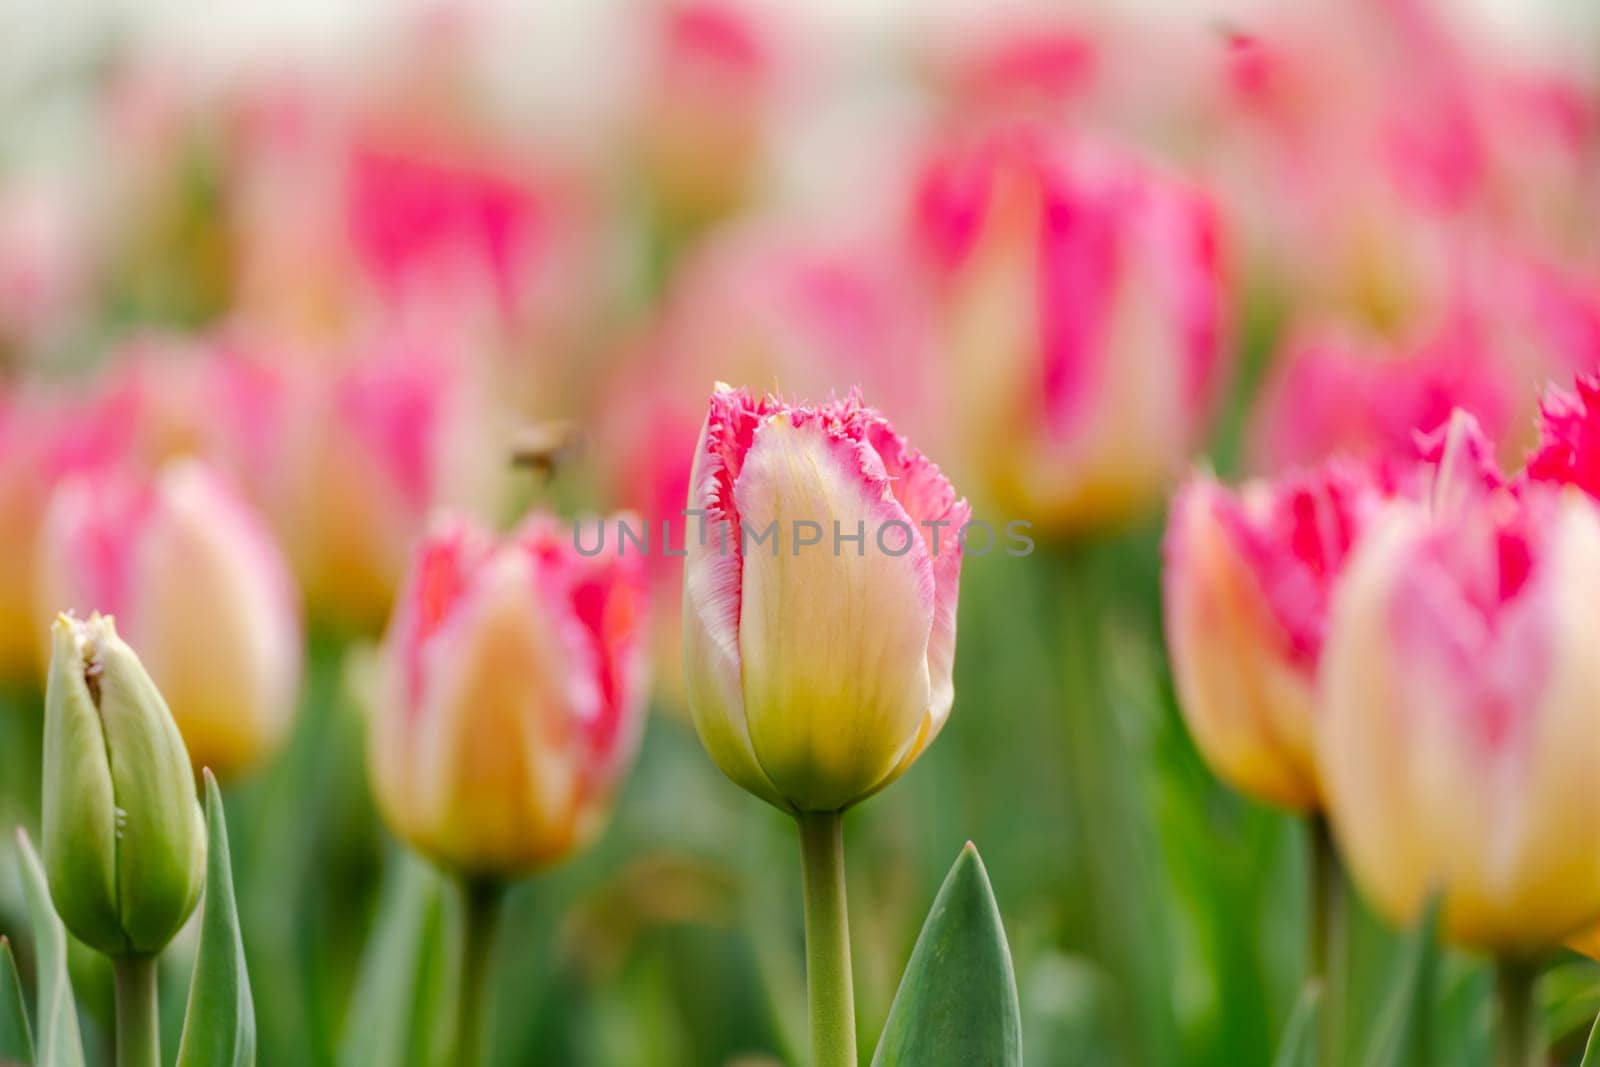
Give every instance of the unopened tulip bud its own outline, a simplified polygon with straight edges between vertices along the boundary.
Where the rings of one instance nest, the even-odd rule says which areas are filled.
[[[383,643],[380,696],[370,724],[368,754],[378,806],[394,833],[455,871],[472,876],[506,876],[555,863],[590,840],[604,822],[616,784],[631,761],[642,723],[645,589],[638,556],[580,555],[570,533],[547,518],[536,517],[502,541],[464,521],[454,521],[420,545]]]
[[[1168,641],[1181,710],[1202,754],[1221,778],[1257,798],[1288,807],[1310,809],[1321,806],[1312,740],[1316,679],[1331,592],[1368,512],[1381,501],[1376,487],[1364,472],[1350,467],[1331,467],[1317,474],[1279,482],[1255,482],[1235,494],[1205,475],[1196,475],[1174,500],[1165,549],[1164,588]]]
[[[1443,893],[1442,929],[1454,942],[1519,955],[1576,934],[1600,915],[1600,782],[1594,771],[1600,736],[1595,696],[1600,690],[1600,660],[1593,647],[1600,625],[1600,509],[1575,489],[1477,485],[1469,472],[1428,504],[1391,502],[1356,549],[1335,599],[1324,657],[1316,742],[1328,812],[1353,878],[1380,911],[1398,924],[1413,921],[1431,893]]]
[[[688,539],[683,614],[686,689],[697,730],[712,759],[734,782],[786,811],[840,811],[885,786],[905,771],[940,731],[950,711],[961,536],[970,512],[937,467],[898,436],[883,416],[854,399],[805,408],[721,386],[714,395],[696,454],[688,507],[706,520]]]
[[[84,622],[64,615],[55,622],[46,703],[43,779],[43,857],[56,909],[72,934],[99,951],[112,956],[152,954],[162,949],[188,918],[200,895],[204,876],[205,828],[184,743],[160,693],[131,648],[118,638],[111,618],[97,615]]]
[[[268,756],[286,736],[297,704],[303,640],[295,591],[284,559],[259,518],[221,479],[199,461],[181,460],[168,465],[151,481],[103,476],[72,478],[57,489],[42,526],[36,600],[42,610],[100,611],[114,615],[161,688],[196,766],[225,775],[239,772]]]

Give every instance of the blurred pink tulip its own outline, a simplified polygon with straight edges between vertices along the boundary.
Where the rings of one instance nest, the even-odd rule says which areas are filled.
[[[306,596],[312,622],[337,632],[376,632],[383,623],[413,547],[434,509],[453,508],[487,516],[493,512],[503,460],[494,454],[495,430],[479,384],[450,350],[402,338],[375,338],[340,362],[328,365],[289,356],[272,363],[250,347],[220,355],[212,394],[222,417],[216,452],[241,481],[277,533]]]
[[[286,563],[260,519],[216,474],[194,459],[168,465],[151,481],[105,473],[67,478],[55,492],[39,534],[39,562],[35,594],[39,647],[47,657],[46,622],[62,611],[112,615],[166,698],[196,768],[209,767],[220,777],[235,774],[266,759],[287,734],[296,708],[304,642],[296,595]]]
[[[737,784],[786,811],[840,811],[881,789],[905,771],[940,731],[952,708],[956,607],[964,528],[971,514],[936,466],[897,435],[884,417],[853,398],[818,407],[792,407],[770,397],[720,386],[713,396],[696,455],[688,506],[702,514],[702,524],[687,540],[683,610],[684,654],[688,699],[698,733],[713,761]],[[771,551],[752,539],[766,535]]]
[[[1256,468],[1274,473],[1318,463],[1330,456],[1389,457],[1410,455],[1413,434],[1438,430],[1456,407],[1472,412],[1491,439],[1503,442],[1504,458],[1515,458],[1530,441],[1519,431],[1532,411],[1530,383],[1553,377],[1560,379],[1600,368],[1600,279],[1525,257],[1506,257],[1484,276],[1465,279],[1431,322],[1394,340],[1362,339],[1352,333],[1309,329],[1290,339],[1255,403],[1251,447]]]
[[[1375,344],[1363,345],[1332,337],[1308,337],[1293,344],[1275,368],[1255,405],[1252,448],[1256,468],[1271,472],[1293,471],[1338,455],[1376,460],[1412,455],[1415,433],[1437,431],[1457,407],[1472,412],[1496,440],[1506,433],[1513,420],[1520,376],[1489,352],[1460,334],[1446,334],[1410,353]]]
[[[1314,473],[1272,482],[1253,482],[1234,493],[1205,474],[1196,474],[1175,497],[1169,519],[1163,574],[1168,645],[1181,710],[1201,752],[1220,777],[1255,797],[1292,808],[1315,809],[1321,802],[1312,743],[1316,678],[1334,586],[1365,524],[1387,494],[1377,478],[1359,466],[1334,463]]]
[[[951,388],[969,460],[997,503],[1055,533],[1123,522],[1152,507],[1178,472],[1204,426],[1223,368],[1225,344],[1221,237],[1212,204],[1202,192],[1121,155],[1063,141],[1039,127],[1025,126],[945,149],[923,172],[917,199],[918,233],[943,311],[944,341],[955,364]]]
[[[38,565],[39,528],[53,491],[62,479],[81,473],[103,470],[126,462],[131,448],[128,425],[102,397],[71,397],[36,387],[0,389],[0,679],[43,678],[39,653],[55,613],[37,614],[33,595]]]
[[[1442,929],[1453,941],[1500,952],[1528,952],[1574,935],[1600,918],[1600,787],[1594,773],[1594,754],[1600,750],[1600,719],[1594,713],[1600,677],[1593,636],[1600,631],[1600,509],[1585,494],[1532,482],[1507,485],[1489,463],[1488,448],[1462,431],[1471,419],[1459,414],[1440,437],[1438,480],[1425,501],[1395,500],[1377,517],[1352,556],[1335,597],[1322,662],[1315,746],[1328,813],[1351,874],[1374,906],[1394,923],[1411,922],[1434,891],[1443,893]]]
[[[637,92],[635,130],[643,177],[660,224],[670,234],[686,233],[735,210],[749,199],[763,166],[768,124],[778,80],[778,54],[771,30],[752,7],[730,0],[683,0],[666,5],[653,25],[652,55],[647,59]]]
[[[373,788],[383,816],[397,835],[453,869],[474,875],[509,874],[549,865],[587,843],[604,823],[615,788],[630,763],[642,728],[644,704],[644,594],[636,556],[605,553],[590,558],[579,553],[570,531],[546,516],[533,516],[513,535],[500,540],[466,520],[446,521],[419,546],[383,644],[381,693],[372,715],[368,746]]]

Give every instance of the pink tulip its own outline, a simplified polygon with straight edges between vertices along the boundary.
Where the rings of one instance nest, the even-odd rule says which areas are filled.
[[[211,394],[223,417],[216,451],[260,506],[284,547],[315,621],[335,631],[375,632],[382,626],[414,545],[436,508],[456,508],[483,515],[491,511],[498,484],[492,419],[479,388],[450,350],[401,338],[378,338],[331,366],[296,359],[292,353],[273,360],[249,349],[220,355]]]
[[[1530,441],[1517,432],[1531,413],[1533,392],[1527,384],[1551,377],[1563,379],[1600,368],[1600,279],[1528,254],[1506,254],[1490,268],[1465,270],[1453,294],[1426,325],[1388,339],[1364,338],[1357,333],[1327,329],[1302,331],[1290,339],[1255,403],[1252,448],[1255,466],[1271,473],[1316,464],[1330,456],[1395,457],[1409,454],[1413,433],[1437,431],[1457,406],[1474,414],[1491,438],[1503,442],[1505,458],[1516,458]]]
[[[897,435],[883,417],[854,398],[818,407],[794,406],[720,386],[712,397],[691,477],[689,507],[703,513],[702,537],[688,537],[683,612],[686,688],[696,728],[713,761],[737,784],[787,811],[838,812],[880,789],[904,772],[941,730],[953,702],[952,673],[962,530],[971,514],[936,467]]]
[[[500,540],[464,519],[445,522],[419,546],[382,647],[382,688],[369,733],[369,759],[377,802],[391,828],[405,840],[454,869],[472,874],[507,874],[552,864],[589,841],[603,824],[612,794],[631,760],[641,730],[644,692],[644,595],[637,556],[607,552],[590,558],[579,553],[570,532],[548,517],[534,516],[511,536]]]
[[[131,449],[130,427],[102,397],[70,397],[35,386],[8,390],[0,388],[0,677],[13,680],[36,676],[41,681],[39,651],[54,615],[37,615],[32,592],[37,571],[39,528],[54,488],[63,479],[81,473],[99,471],[127,462]]]
[[[69,478],[55,491],[39,535],[39,570],[34,599],[42,648],[48,620],[61,611],[113,615],[168,701],[196,768],[209,767],[220,776],[237,773],[265,759],[287,734],[296,706],[304,642],[296,597],[286,563],[261,521],[219,477],[196,460],[174,461],[150,481],[107,473]]]
[[[1312,740],[1317,675],[1334,587],[1369,515],[1384,500],[1385,488],[1369,471],[1350,464],[1333,464],[1312,474],[1250,483],[1235,493],[1204,474],[1195,474],[1174,499],[1167,534],[1163,577],[1168,644],[1181,710],[1202,753],[1221,778],[1259,798],[1296,809],[1321,806]]]
[[[1062,531],[1123,521],[1153,505],[1179,470],[1201,430],[1223,368],[1224,336],[1220,235],[1212,206],[1202,193],[1123,156],[1064,142],[1038,127],[1023,127],[946,150],[923,173],[917,202],[919,235],[943,310],[943,339],[956,365],[951,393],[958,399],[968,458],[985,478],[991,497],[1014,514]]]
[[[653,27],[652,52],[638,90],[636,126],[640,165],[660,221],[669,232],[683,232],[730,213],[749,198],[759,175],[778,77],[778,55],[771,28],[752,9],[733,0],[684,0],[667,5]]]
[[[1512,425],[1520,376],[1463,325],[1411,350],[1396,346],[1355,342],[1339,336],[1307,336],[1291,343],[1256,400],[1252,447],[1255,467],[1270,472],[1292,471],[1338,456],[1377,460],[1411,456],[1415,434],[1438,431],[1457,407],[1472,412],[1495,439],[1500,439]]]
[[[1575,934],[1600,918],[1600,790],[1594,774],[1600,719],[1594,714],[1600,671],[1592,640],[1600,630],[1600,509],[1584,494],[1534,481],[1505,482],[1494,467],[1488,448],[1463,431],[1461,414],[1440,439],[1438,477],[1424,500],[1396,499],[1375,519],[1345,569],[1334,600],[1322,661],[1315,748],[1328,812],[1349,869],[1369,900],[1394,923],[1412,922],[1430,894],[1443,893],[1443,931],[1454,941],[1499,952],[1527,953]]]

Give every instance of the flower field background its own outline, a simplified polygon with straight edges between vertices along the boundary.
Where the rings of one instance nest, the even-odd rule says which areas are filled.
[[[46,691],[57,613],[106,613],[132,649],[162,695],[194,768],[215,774],[254,1016],[255,1061],[265,1065],[464,1064],[461,1036],[471,888],[489,871],[507,884],[481,990],[483,1063],[658,1067],[810,1063],[804,897],[792,813],[844,810],[856,1047],[870,1061],[935,895],[967,841],[975,844],[1005,927],[1027,1064],[1248,1065],[1322,1063],[1579,1063],[1600,1005],[1600,964],[1561,943],[1600,923],[1600,798],[1564,763],[1534,804],[1594,853],[1473,914],[1442,883],[1434,910],[1327,866],[1325,805],[1347,832],[1368,763],[1311,769],[1301,709],[1347,542],[1337,476],[1296,497],[1302,474],[1348,461],[1390,497],[1468,498],[1582,539],[1600,464],[1600,171],[1600,20],[1550,3],[1507,28],[1440,0],[1351,0],[1193,8],[946,5],[909,20],[837,19],[796,6],[689,0],[564,11],[453,3],[386,10],[321,43],[95,24],[0,86],[0,827],[0,922],[31,1014],[45,974],[16,826],[45,847],[87,1063],[114,1061],[114,969],[62,903],[46,808],[82,803],[48,765]],[[996,536],[917,570],[918,615],[836,616],[788,570],[770,578],[789,646],[833,651],[778,678],[796,703],[817,674],[850,691],[819,716],[786,778],[758,733],[758,584],[747,547],[742,585],[692,553],[684,505],[853,523],[850,479],[817,514],[787,512],[792,484],[750,458],[785,425],[809,463],[847,448],[859,483],[914,521],[979,519]],[[850,734],[875,660],[849,651],[918,625],[907,728],[829,762],[827,736]],[[1507,1060],[1492,951],[1538,946],[1533,1027],[1549,1054]],[[200,933],[197,917],[159,955],[161,1049],[177,1058]],[[1239,652],[1234,615],[1207,613],[1208,578],[1264,586],[1262,663]],[[1259,751],[1225,719],[1259,704],[1288,709]],[[1566,735],[1600,767],[1600,687],[1583,697],[1596,731]],[[1190,567],[1224,527],[1245,563]],[[1509,667],[1505,716],[1545,706]],[[1227,502],[1248,477],[1288,515]],[[1409,644],[1375,678],[1434,668]],[[1524,477],[1568,490],[1550,509],[1516,475]],[[729,644],[738,701],[714,689]],[[1568,558],[1517,526],[1532,558]],[[1204,671],[1246,657],[1233,684]],[[649,532],[623,552],[618,523]],[[894,578],[868,547],[870,582]],[[1549,662],[1585,660],[1570,641]]]

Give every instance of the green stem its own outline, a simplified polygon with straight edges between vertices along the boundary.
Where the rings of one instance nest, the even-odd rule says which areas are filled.
[[[1499,1067],[1534,1067],[1540,1062],[1535,1009],[1535,992],[1538,969],[1536,964],[1527,958],[1506,956],[1496,960],[1496,982],[1500,1011],[1498,1058]]]
[[[808,991],[813,1067],[854,1067],[857,1058],[841,812],[797,814],[801,839]]]
[[[157,972],[156,957],[152,955],[116,957],[114,968],[116,1032],[115,1037],[115,1061],[118,1067],[161,1067],[157,997]]]
[[[1323,986],[1320,1035],[1321,1063],[1333,1066],[1340,1062],[1343,1021],[1343,1000],[1346,966],[1347,894],[1338,857],[1325,815],[1315,814],[1308,821],[1311,902],[1310,929],[1311,977],[1321,980]]]
[[[456,1062],[466,1067],[477,1067],[484,1062],[489,1000],[486,994],[488,974],[505,885],[503,881],[490,877],[466,878],[462,883],[464,928],[460,993],[457,1010],[457,1038]]]

